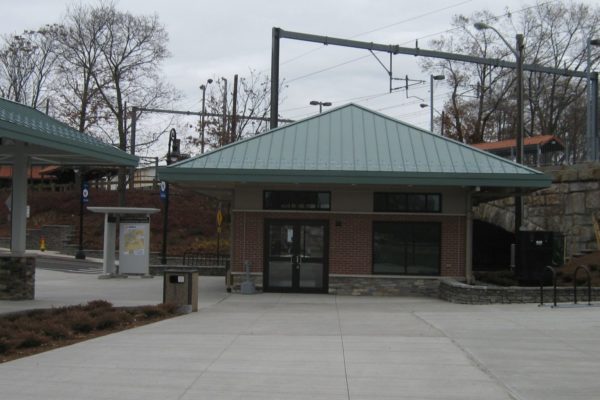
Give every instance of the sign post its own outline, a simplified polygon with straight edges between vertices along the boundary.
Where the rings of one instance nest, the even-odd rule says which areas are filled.
[[[219,206],[216,217],[217,223],[217,265],[219,265],[220,257],[220,238],[222,230],[221,226],[223,221],[223,215],[221,209],[221,204],[219,204]]]

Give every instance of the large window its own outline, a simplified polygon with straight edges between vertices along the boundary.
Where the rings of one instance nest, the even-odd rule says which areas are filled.
[[[441,194],[404,193],[374,193],[374,212],[426,212],[437,213],[441,212]]]
[[[440,275],[440,257],[441,227],[440,223],[402,222],[374,222],[373,227],[373,274],[432,275]]]
[[[330,192],[306,191],[264,191],[263,205],[264,209],[277,210],[317,210],[325,211],[330,210],[330,199],[331,195]]]

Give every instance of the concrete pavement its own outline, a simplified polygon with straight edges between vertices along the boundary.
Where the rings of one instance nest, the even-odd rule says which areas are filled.
[[[600,397],[600,381],[594,375],[600,367],[600,307],[552,309],[529,305],[501,305],[479,306],[458,305],[427,298],[385,298],[288,294],[226,295],[221,277],[200,277],[199,312],[107,336],[0,365],[0,397],[8,399],[294,399],[547,399],[594,399]],[[0,302],[0,311],[33,306],[51,306],[103,298],[120,305],[157,303],[161,300],[162,279],[99,280],[94,276],[38,270],[37,295],[34,302]]]

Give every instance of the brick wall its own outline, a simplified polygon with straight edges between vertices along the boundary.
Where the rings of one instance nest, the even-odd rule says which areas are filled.
[[[232,271],[243,272],[243,261],[247,260],[251,262],[253,272],[262,272],[264,244],[264,219],[283,219],[326,220],[329,225],[329,274],[372,274],[372,227],[374,221],[437,222],[442,223],[441,264],[441,275],[463,277],[465,273],[465,217],[449,216],[427,216],[355,214],[291,213],[234,212],[233,231],[233,250]]]

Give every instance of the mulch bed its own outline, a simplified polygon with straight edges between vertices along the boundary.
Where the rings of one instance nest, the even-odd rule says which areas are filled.
[[[70,306],[48,309],[39,309],[0,316],[0,363],[65,346],[93,338],[173,317],[180,314],[176,305],[165,304],[136,307],[118,308],[103,300],[95,300],[84,305]]]

